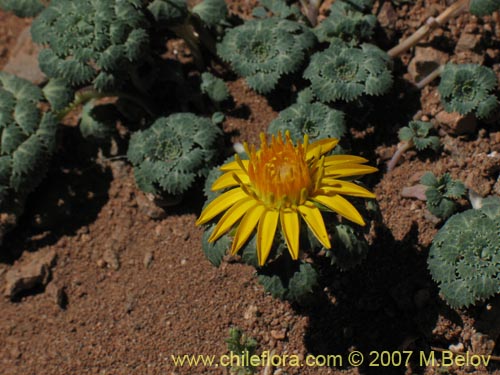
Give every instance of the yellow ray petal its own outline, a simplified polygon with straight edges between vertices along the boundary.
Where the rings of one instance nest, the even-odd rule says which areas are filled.
[[[256,226],[259,220],[266,209],[263,205],[259,204],[251,208],[247,211],[245,215],[242,219],[239,225],[233,240],[231,252],[232,255],[236,254],[243,245],[248,239],[250,235]]]
[[[216,198],[205,208],[196,222],[196,225],[201,225],[206,223],[237,202],[242,199],[243,199],[249,196],[240,188],[236,188],[228,191]]]
[[[328,208],[353,222],[363,226],[366,225],[362,217],[355,207],[343,197],[339,195],[330,196],[322,195],[311,197],[311,199],[327,207]]]
[[[299,217],[297,211],[290,209],[286,209],[280,211],[280,219],[282,231],[284,235],[289,251],[291,255],[294,260],[298,259],[299,253],[299,233],[300,229],[299,224]]]
[[[302,217],[306,222],[308,226],[319,241],[327,248],[331,248],[331,244],[328,236],[322,216],[320,210],[311,202],[307,202],[303,205],[298,206],[298,209]]]
[[[241,170],[234,170],[236,171],[227,172],[220,176],[213,184],[211,188],[212,191],[215,191],[228,188],[234,186],[238,186],[239,183],[234,177],[235,174],[244,184],[249,183],[249,179],[247,173]]]
[[[366,198],[376,198],[375,194],[360,186],[356,184],[351,182],[334,179],[328,178],[323,178],[321,182],[324,185],[320,187],[320,191],[324,191],[326,194],[324,195],[331,195],[331,193]],[[323,195],[320,192],[319,195]]]
[[[362,164],[368,162],[369,160],[362,157],[350,155],[333,155],[325,157],[325,166],[333,165],[337,165],[345,163],[349,163]]]
[[[269,255],[275,235],[279,214],[277,210],[272,209],[264,212],[261,217],[259,223],[258,229],[257,246],[257,252],[259,265],[263,266]]]
[[[233,205],[221,218],[214,229],[208,241],[209,242],[215,241],[222,235],[228,231],[250,208],[258,203],[254,199],[249,197],[249,198],[241,200]]]
[[[239,163],[235,160],[223,165],[219,169],[224,172],[239,170],[243,170],[242,169]],[[249,160],[245,159],[243,160],[241,160],[242,165],[244,166],[246,170],[248,170]]]
[[[355,176],[373,173],[378,171],[378,169],[374,167],[365,165],[355,164],[343,164],[338,166],[332,165],[325,168],[324,176],[327,177],[334,177],[332,178],[341,177]]]
[[[319,152],[320,156],[330,151],[338,144],[339,140],[334,138],[326,138],[328,139],[323,139],[315,142],[307,146],[306,160],[308,160],[308,161],[314,157]]]

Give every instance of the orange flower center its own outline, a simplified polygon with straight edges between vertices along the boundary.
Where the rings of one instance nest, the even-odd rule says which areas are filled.
[[[299,142],[295,148],[288,133],[286,134],[284,142],[280,134],[276,137],[273,136],[270,144],[268,144],[264,134],[261,134],[261,149],[257,152],[253,147],[249,152],[249,163],[248,174],[254,191],[258,198],[267,205],[275,208],[288,207],[303,204],[306,200],[313,186],[311,177],[309,167],[306,161],[306,151],[304,146]]]

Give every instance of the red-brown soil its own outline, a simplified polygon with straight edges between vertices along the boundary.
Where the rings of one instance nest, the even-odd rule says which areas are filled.
[[[441,368],[419,366],[418,352],[462,343],[465,351],[472,349],[471,337],[488,311],[499,312],[495,300],[468,310],[455,311],[446,306],[427,270],[426,261],[429,246],[440,225],[432,221],[422,201],[401,197],[402,189],[417,182],[422,172],[450,173],[481,194],[499,194],[498,169],[487,156],[500,151],[500,130],[497,124],[482,124],[473,135],[457,137],[439,129],[443,146],[438,154],[408,152],[393,172],[385,173],[385,163],[397,147],[397,130],[413,117],[434,119],[439,105],[435,82],[420,92],[413,90],[408,82],[401,80],[395,84],[405,94],[383,102],[388,116],[371,119],[361,125],[355,120],[351,131],[353,152],[366,155],[381,172],[367,181],[376,193],[382,219],[373,228],[373,242],[366,262],[351,271],[341,272],[325,266],[318,301],[310,306],[296,306],[267,296],[254,276],[253,267],[226,261],[217,269],[204,258],[201,248],[202,229],[194,225],[204,200],[200,188],[194,189],[180,206],[168,209],[165,219],[153,220],[134,181],[131,167],[123,161],[90,161],[86,148],[75,144],[75,128],[64,128],[62,146],[45,182],[30,198],[25,216],[18,227],[6,239],[0,257],[0,275],[37,254],[52,249],[58,254],[51,281],[44,290],[36,290],[12,302],[6,298],[0,298],[0,373],[7,375],[58,375],[111,374],[115,375],[228,374],[228,369],[213,367],[174,367],[171,355],[194,354],[227,355],[226,339],[230,327],[239,327],[257,340],[260,352],[273,349],[276,354],[318,355],[341,354],[344,358],[343,366],[261,369],[267,374],[441,374]],[[224,130],[232,135],[232,140],[254,142],[278,112],[270,100],[251,91],[240,78],[228,83],[235,104],[224,121]],[[446,1],[418,0],[414,2],[396,1],[397,21],[378,35],[384,48],[390,48],[398,38],[409,36],[429,16],[444,9]],[[425,43],[436,43],[449,53],[454,50],[440,44],[445,39],[453,46],[464,27],[480,33],[489,27],[498,48],[500,28],[497,15],[484,21],[463,15],[432,35]],[[352,350],[359,350],[367,355],[372,351],[413,350],[414,354],[408,367],[352,367],[344,361]],[[0,68],[4,65],[19,33],[29,22],[0,11]],[[450,373],[500,374],[497,361],[487,368],[456,367],[448,369]],[[231,10],[247,16],[254,1],[231,2]],[[396,61],[398,72],[404,72],[412,55],[411,50]],[[494,69],[500,73],[498,50],[494,51]],[[66,294],[63,303],[56,298],[58,291]]]

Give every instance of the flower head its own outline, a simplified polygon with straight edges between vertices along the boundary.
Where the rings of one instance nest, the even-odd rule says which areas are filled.
[[[360,225],[365,225],[364,220],[354,206],[341,195],[369,198],[375,198],[374,194],[359,186],[342,178],[372,173],[378,170],[374,167],[362,165],[368,161],[361,157],[346,155],[334,155],[326,156],[338,143],[338,139],[328,138],[309,144],[307,134],[303,143],[299,142],[294,145],[287,131],[284,140],[280,132],[269,143],[264,133],[260,134],[262,148],[258,150],[245,144],[249,160],[242,160],[236,155],[234,161],[222,166],[223,175],[216,180],[212,186],[213,191],[229,189],[213,200],[204,210],[197,221],[197,225],[205,224],[225,211],[210,236],[209,242],[215,241],[238,223],[233,241],[231,252],[236,255],[257,226],[257,252],[259,264],[263,265],[269,255],[278,225],[281,229],[291,255],[293,259],[298,259],[300,223],[302,218],[315,236],[325,248],[332,248],[319,207],[331,210]]]

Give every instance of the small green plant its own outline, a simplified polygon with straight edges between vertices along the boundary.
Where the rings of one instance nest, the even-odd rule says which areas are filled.
[[[493,92],[497,86],[497,81],[495,73],[489,68],[475,64],[462,64],[458,65],[449,63],[445,67],[441,76],[441,81],[438,88],[444,108],[448,112],[457,112],[463,115],[472,113],[480,119],[489,117],[498,107],[498,101]]]
[[[230,373],[236,375],[251,375],[256,373],[257,371],[256,367],[252,366],[243,359],[250,358],[256,354],[257,342],[252,338],[243,333],[241,329],[237,328],[231,328],[229,331],[229,336],[225,341],[229,350],[231,358],[236,358],[233,356],[238,356],[240,360],[231,361]]]
[[[429,254],[428,266],[433,279],[437,282],[442,296],[451,307],[456,308],[466,307],[491,297],[500,292],[500,197],[491,197],[483,200],[482,208],[468,210],[450,217],[434,238]]]
[[[280,112],[278,117],[269,124],[268,133],[277,135],[279,131],[283,134],[288,130],[293,141],[303,139],[304,135],[308,134],[311,141],[327,138],[333,138],[340,139],[345,135],[346,131],[345,121],[343,112],[333,109],[322,103],[297,103]]]
[[[426,149],[431,149],[435,151],[439,148],[439,137],[429,135],[430,131],[433,127],[431,123],[420,121],[411,121],[407,127],[402,127],[399,131],[398,135],[401,142],[398,146],[397,150],[387,165],[388,172],[389,171],[393,170],[405,152],[414,147],[419,151],[422,151]]]
[[[146,130],[136,132],[131,136],[127,157],[134,166],[134,174],[138,187],[145,192],[160,196],[168,195],[173,196],[181,195],[192,186],[196,178],[207,175],[216,158],[217,140],[221,133],[219,129],[208,120],[190,113],[171,114],[168,118],[158,118],[151,127]]]
[[[491,14],[495,11],[500,9],[500,3],[496,0],[471,0],[470,3],[470,12],[475,15],[480,16],[484,16],[490,14]]]
[[[33,17],[40,13],[45,7],[39,0],[0,0],[0,9],[3,9],[7,11],[11,11],[19,17]]]
[[[201,76],[202,81],[200,86],[202,93],[206,94],[213,102],[218,103],[222,102],[228,99],[230,96],[229,92],[225,83],[222,79],[216,77],[212,74],[208,72],[204,72]]]
[[[99,91],[109,90],[123,85],[129,80],[136,63],[148,52],[149,40],[148,32],[149,24],[141,0],[84,0],[76,2],[69,0],[53,0],[50,4],[34,21],[31,30],[34,41],[45,46],[39,55],[40,68],[48,77],[61,79],[71,86],[91,84]]]
[[[371,9],[372,1],[358,2],[346,0],[337,0],[331,6],[329,16],[320,23],[314,30],[314,31],[320,42],[329,42],[333,41],[337,38],[347,41],[357,41],[369,39],[373,35],[373,30],[376,24],[376,18],[373,14],[364,14]]]
[[[386,53],[375,46],[370,44],[362,44],[360,48],[350,46],[338,40],[331,44],[327,50],[313,54],[310,63],[304,73],[304,77],[310,81],[313,93],[320,101],[326,103],[341,100],[348,102],[352,101],[364,95],[377,96],[388,92],[392,86],[392,74],[390,69],[391,63],[390,59]]]
[[[41,101],[45,99],[40,88],[25,80],[4,72],[0,72],[0,212],[13,212],[17,215],[21,214],[26,196],[37,187],[45,175],[49,160],[55,148],[55,140],[58,118],[51,112],[42,112],[38,107]]]
[[[268,11],[271,12],[274,17],[285,19],[293,19],[297,20],[301,18],[301,14],[300,10],[296,4],[289,5],[286,0],[259,0],[260,6],[253,9],[253,13],[254,17],[259,18],[267,18],[268,14]]]
[[[280,78],[285,74],[296,72],[300,67],[306,56],[306,52],[315,44],[315,37],[308,28],[296,22],[274,18],[255,20],[248,21],[243,24],[228,31],[223,40],[217,47],[217,52],[223,60],[229,62],[236,73],[245,78],[249,86],[260,93],[268,93],[275,88]]]
[[[458,206],[456,200],[461,198],[465,195],[466,189],[462,182],[451,178],[450,174],[446,173],[438,179],[432,172],[428,172],[421,178],[420,183],[428,187],[425,192],[427,200],[427,208],[432,214],[440,218],[445,219],[449,217],[457,211]]]

